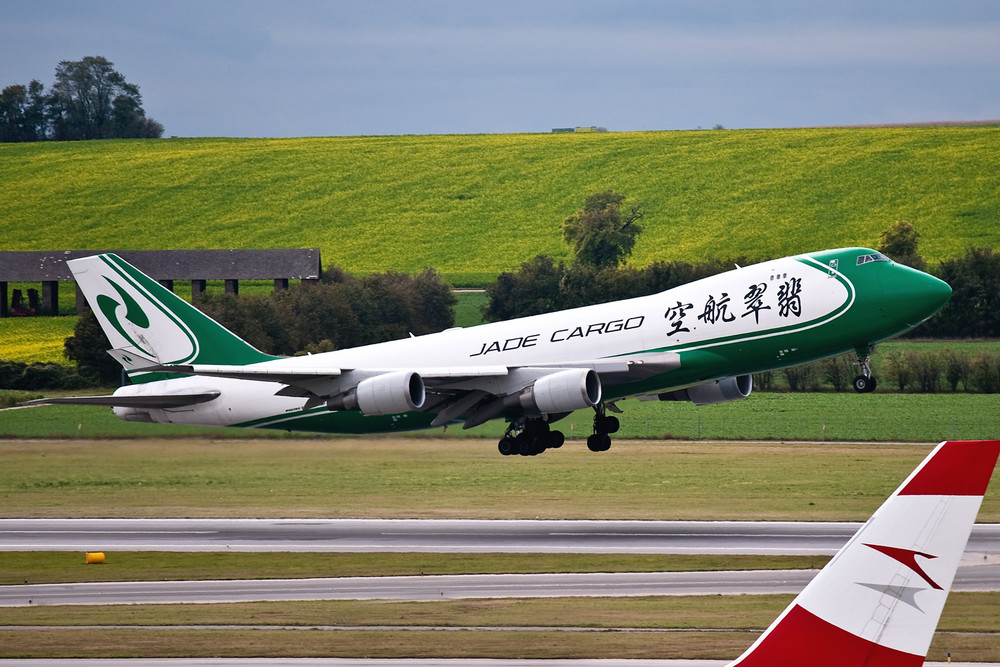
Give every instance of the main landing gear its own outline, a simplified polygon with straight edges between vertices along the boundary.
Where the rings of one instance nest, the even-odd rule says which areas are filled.
[[[561,431],[551,430],[548,422],[541,418],[526,418],[522,417],[509,425],[504,436],[498,443],[498,451],[505,456],[515,455],[528,456],[535,456],[549,449],[558,449],[564,444],[565,436]],[[594,433],[588,437],[587,444],[589,449],[594,452],[607,451],[611,445],[610,434],[616,433],[621,425],[616,417],[606,414],[605,404],[594,405],[595,413],[593,424]]]
[[[602,402],[601,404],[594,406],[595,414],[593,425],[594,433],[588,437],[587,444],[589,449],[594,452],[607,451],[611,445],[611,441],[610,434],[616,433],[620,427],[620,422],[616,417],[606,414],[605,406]]]
[[[860,368],[860,374],[853,380],[853,387],[856,392],[861,393],[869,393],[875,391],[877,384],[876,380],[872,375],[870,360],[870,355],[875,352],[874,347],[865,346],[856,350],[858,357],[858,361],[854,364]]]
[[[531,418],[513,421],[498,444],[498,449],[501,454],[507,456],[517,454],[524,456],[534,456],[547,450],[562,447],[566,436],[559,430],[550,430],[549,424],[541,418]]]

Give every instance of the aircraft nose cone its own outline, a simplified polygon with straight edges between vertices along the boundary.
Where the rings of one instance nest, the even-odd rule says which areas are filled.
[[[952,288],[945,282],[933,276],[924,274],[924,279],[927,302],[933,306],[934,312],[944,307],[950,299],[953,293]]]
[[[947,283],[926,273],[901,265],[896,265],[891,275],[884,278],[882,285],[885,297],[895,303],[898,308],[906,313],[907,324],[916,325],[940,310],[952,297],[952,289]]]

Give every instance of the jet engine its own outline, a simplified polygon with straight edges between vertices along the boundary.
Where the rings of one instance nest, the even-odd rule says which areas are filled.
[[[419,374],[411,371],[401,371],[381,374],[364,380],[344,394],[328,399],[327,404],[331,410],[342,410],[359,411],[365,415],[389,415],[419,409],[423,406],[426,394],[423,380]]]
[[[524,409],[542,414],[551,414],[566,413],[593,406],[600,402],[602,393],[600,379],[593,369],[570,369],[543,376],[516,396],[518,404]]]
[[[660,401],[690,401],[696,405],[709,405],[737,400],[745,398],[752,392],[752,376],[748,374],[728,378],[657,395]]]

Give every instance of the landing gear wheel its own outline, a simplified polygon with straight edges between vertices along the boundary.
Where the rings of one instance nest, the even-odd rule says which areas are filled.
[[[595,412],[593,423],[594,434],[588,437],[588,448],[592,451],[596,452],[607,451],[611,445],[611,439],[609,434],[618,432],[621,424],[617,418],[606,414],[606,406],[602,403],[594,406]]]
[[[565,438],[564,434],[560,431],[557,430],[550,433],[547,448],[555,449],[560,448],[564,444]]]
[[[588,447],[591,451],[596,452],[606,451],[610,449],[611,444],[611,440],[610,436],[604,433],[596,433],[588,437],[587,444]]]
[[[853,380],[853,388],[858,393],[869,393],[875,390],[877,383],[874,377],[859,375]]]
[[[870,356],[875,350],[873,346],[863,346],[855,349],[858,359],[855,365],[859,367],[860,373],[853,381],[853,387],[856,392],[861,393],[869,393],[875,390],[877,384],[875,379],[872,375]]]
[[[620,427],[620,423],[617,417],[607,415],[595,417],[595,431],[601,433],[610,434],[617,433]]]
[[[498,444],[499,453],[505,456],[509,456],[516,453],[516,449],[515,440],[508,437],[503,437]]]

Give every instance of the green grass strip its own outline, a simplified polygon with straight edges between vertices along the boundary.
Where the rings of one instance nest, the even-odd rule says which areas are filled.
[[[0,515],[9,518],[171,518],[478,518],[865,521],[930,451],[931,445],[800,443],[617,441],[609,452],[594,454],[579,440],[537,457],[501,457],[491,440],[391,438],[369,440],[334,438],[322,440],[14,440],[0,441]],[[1000,521],[1000,485],[995,478],[978,516],[981,522]]]
[[[303,553],[291,552],[245,553],[124,551],[106,553],[106,562],[100,565],[84,565],[84,554],[75,552],[6,552],[0,562],[0,585],[111,581],[274,579],[316,577],[366,577],[371,576],[520,573],[701,571],[781,569],[819,569],[829,558],[818,556],[572,554],[518,554],[364,553]]]

